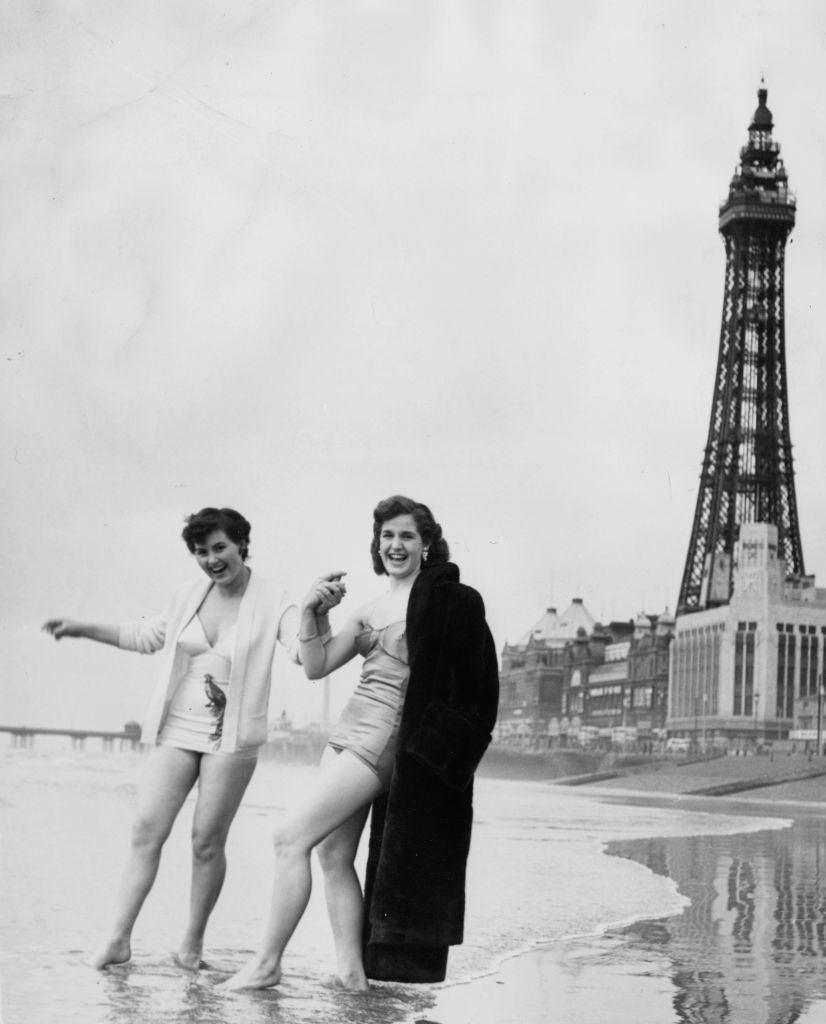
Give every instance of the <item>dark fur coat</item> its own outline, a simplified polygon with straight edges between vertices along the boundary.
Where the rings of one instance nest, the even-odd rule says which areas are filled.
[[[445,979],[448,946],[462,942],[465,899],[465,872],[472,827],[473,774],[491,738],[498,705],[498,668],[494,642],[486,623],[482,598],[475,590],[460,583],[458,567],[448,562],[424,568],[412,587],[407,614],[407,636],[410,672],[400,728],[399,747],[388,792],[373,803],[365,891],[365,966],[368,977],[385,980],[431,982]]]

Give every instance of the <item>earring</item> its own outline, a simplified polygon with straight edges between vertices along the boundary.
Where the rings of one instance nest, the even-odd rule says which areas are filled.
[[[428,547],[423,549],[423,554],[422,559],[423,561],[427,561],[429,551]]]

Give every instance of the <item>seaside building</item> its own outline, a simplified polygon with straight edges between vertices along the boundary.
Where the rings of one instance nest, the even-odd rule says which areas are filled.
[[[562,615],[551,607],[516,644],[504,644],[500,677],[500,708],[497,732],[497,741],[535,748],[562,746],[607,746],[657,740],[663,736],[667,703],[668,651],[674,632],[674,617],[667,611],[660,615],[641,615],[635,620],[610,622],[606,627],[597,622],[578,597]]]
[[[560,743],[565,740],[587,746],[623,746],[659,741],[664,735],[667,701],[669,649],[674,633],[674,618],[667,609],[660,615],[641,615],[627,623],[613,622],[606,631],[611,641],[597,645],[580,636],[567,645],[565,672],[563,682],[563,713],[559,729]]]
[[[559,720],[562,712],[562,693],[566,646],[580,634],[593,640],[596,644],[604,642],[602,629],[585,606],[581,598],[574,598],[566,611],[560,615],[555,607],[549,607],[536,624],[514,644],[505,643],[501,656],[499,713],[496,738],[501,741],[533,745],[547,736],[549,724],[553,719]]]
[[[766,104],[767,90],[760,84],[757,107],[728,194],[719,211],[719,227],[726,253],[723,311],[711,415],[690,542],[681,585],[670,675],[667,731],[699,741],[712,738],[754,744],[766,739],[817,739],[820,733],[824,641],[826,637],[826,595],[805,572],[796,505],[786,378],[784,311],[785,246],[795,222],[795,199],[790,193],[778,143],[772,139],[773,118]]]
[[[710,744],[720,740],[755,743],[771,740],[816,741],[822,702],[823,657],[826,644],[826,589],[816,588],[814,577],[789,575],[779,550],[777,526],[761,524],[742,524],[733,559],[733,593],[729,603],[677,618],[675,639],[671,649],[670,694],[667,729],[671,735],[679,735]]]

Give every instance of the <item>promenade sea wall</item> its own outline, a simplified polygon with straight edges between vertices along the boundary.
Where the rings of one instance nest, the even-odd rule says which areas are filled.
[[[490,777],[539,780],[544,779],[555,779],[597,772],[604,765],[606,758],[604,753],[573,750],[552,750],[538,751],[526,750],[510,746],[492,744],[485,753],[479,768],[481,774]]]

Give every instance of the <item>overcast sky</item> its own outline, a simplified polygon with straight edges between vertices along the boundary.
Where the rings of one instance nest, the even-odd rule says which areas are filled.
[[[198,572],[179,538],[183,516],[207,504],[235,505],[253,522],[252,565],[299,595],[326,568],[348,569],[351,603],[371,598],[381,585],[368,563],[371,511],[378,499],[399,491],[431,504],[467,581],[482,590],[498,647],[521,636],[551,603],[563,610],[575,595],[603,622],[674,608],[689,538],[712,393],[722,304],[724,256],[716,221],[765,76],[776,132],[798,203],[798,223],[787,250],[786,323],[792,435],[805,566],[826,584],[825,368],[826,294],[826,7],[813,2],[549,3],[545,0],[399,0],[392,2],[230,0],[8,1],[0,12],[0,316],[2,320],[3,522],[3,723],[113,727],[142,716],[157,666],[149,659],[80,641],[55,643],[38,632],[43,619],[60,614],[113,623],[160,610],[175,587]],[[300,719],[319,715],[319,687],[286,670],[274,701]],[[334,711],[355,681],[346,669],[333,679]]]

